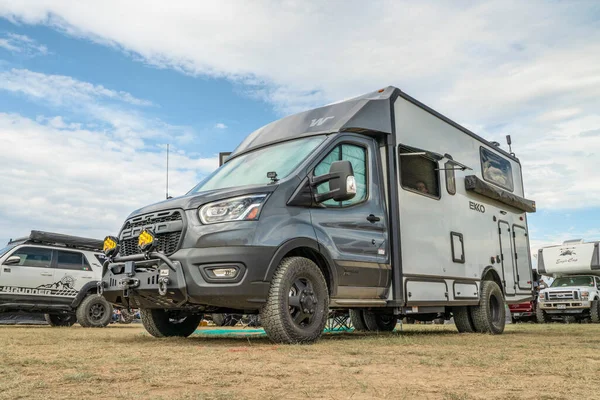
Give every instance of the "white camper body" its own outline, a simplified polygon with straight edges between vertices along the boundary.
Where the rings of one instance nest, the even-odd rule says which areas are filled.
[[[573,275],[593,275],[600,276],[600,257],[599,246],[600,242],[585,242],[581,240],[565,241],[562,245],[550,246],[538,250],[538,272],[543,275],[554,277]]]
[[[501,150],[417,102],[399,96],[394,103],[395,136],[400,152],[396,161],[400,183],[397,187],[399,209],[402,276],[406,305],[417,310],[419,306],[440,305],[478,304],[481,281],[487,272],[496,272],[508,303],[518,303],[532,298],[532,278],[526,212],[497,200],[466,189],[466,177],[474,175],[484,184],[524,199],[521,166],[517,159],[509,156]],[[424,194],[410,186],[415,179],[426,182],[430,194]],[[490,154],[496,162],[495,167],[504,167],[501,175],[491,173]],[[444,159],[436,160],[429,155],[444,155]],[[422,156],[411,155],[410,151],[426,153]],[[439,171],[422,172],[428,166]]]

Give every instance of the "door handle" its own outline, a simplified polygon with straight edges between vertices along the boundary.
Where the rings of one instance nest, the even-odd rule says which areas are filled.
[[[370,214],[367,218],[368,221],[372,223],[380,221],[380,218],[372,214]]]
[[[92,279],[92,276],[84,276],[81,278],[88,279]]]
[[[41,273],[41,276],[53,276],[53,274],[51,273]]]

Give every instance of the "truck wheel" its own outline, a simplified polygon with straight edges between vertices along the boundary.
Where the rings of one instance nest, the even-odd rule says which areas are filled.
[[[471,308],[471,314],[474,328],[478,332],[483,333],[500,334],[504,331],[505,325],[505,315],[506,311],[504,303],[504,298],[499,286],[494,281],[481,281],[481,293],[480,304]]]
[[[474,327],[470,311],[467,306],[461,306],[459,307],[453,307],[452,311],[455,325],[459,333],[471,333],[475,332],[475,327]]]
[[[353,327],[354,325],[355,331],[368,331],[368,329],[364,321],[363,315],[363,311],[361,310],[350,309],[349,312],[350,317]]]
[[[260,315],[261,323],[270,339],[276,342],[285,343],[308,343],[316,341],[321,335],[325,327],[329,313],[329,298],[327,285],[322,273],[314,262],[302,257],[290,257],[282,260],[273,277],[267,301],[261,310]]]
[[[84,298],[84,299],[78,307],[76,313],[77,320],[82,327],[105,327],[111,322],[113,315],[113,308],[109,302],[105,298],[100,295],[92,294]]]
[[[592,323],[600,323],[600,301],[598,300],[594,300],[591,305],[590,312],[590,319]]]
[[[160,338],[165,337],[188,337],[196,330],[202,319],[202,314],[190,314],[184,315],[177,311],[170,311],[162,309],[140,309],[142,323],[144,327],[150,335]]]
[[[550,323],[551,321],[551,317],[540,307],[539,302],[536,307],[536,321],[539,323]]]
[[[44,316],[46,321],[50,326],[55,327],[70,327],[76,322],[76,318],[74,314],[45,314]]]
[[[395,328],[398,322],[398,317],[394,315],[386,314],[375,314],[376,319],[376,323],[379,331],[386,332],[392,332]]]

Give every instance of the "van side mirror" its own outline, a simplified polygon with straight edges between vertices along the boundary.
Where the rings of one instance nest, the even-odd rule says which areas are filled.
[[[315,187],[325,182],[329,182],[329,191],[324,193],[316,193],[314,199],[316,203],[320,203],[332,199],[335,201],[344,201],[352,199],[356,195],[357,191],[356,181],[353,172],[352,164],[346,160],[342,161],[337,161],[332,163],[330,167],[329,173],[312,179],[311,184],[314,188]]]
[[[21,259],[19,256],[11,256],[5,260],[3,264],[6,265],[17,265],[20,263]]]

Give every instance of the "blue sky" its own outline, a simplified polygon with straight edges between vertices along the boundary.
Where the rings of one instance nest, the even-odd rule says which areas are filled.
[[[513,149],[523,162],[526,195],[537,201],[539,212],[528,217],[533,248],[571,238],[600,239],[600,182],[595,175],[600,166],[600,9],[598,2],[502,1],[445,3],[441,2],[344,2],[345,6],[304,2],[182,2],[166,10],[161,2],[103,2],[92,9],[78,2],[49,2],[38,0],[23,4],[0,0],[0,138],[5,145],[0,149],[1,185],[7,189],[0,203],[0,242],[34,229],[45,229],[98,237],[117,230],[129,211],[164,197],[164,144],[171,144],[171,194],[182,194],[216,167],[218,151],[231,151],[249,132],[282,116],[393,84],[488,139],[503,143],[505,134],[512,134]],[[347,20],[367,20],[371,23],[348,26]]]

